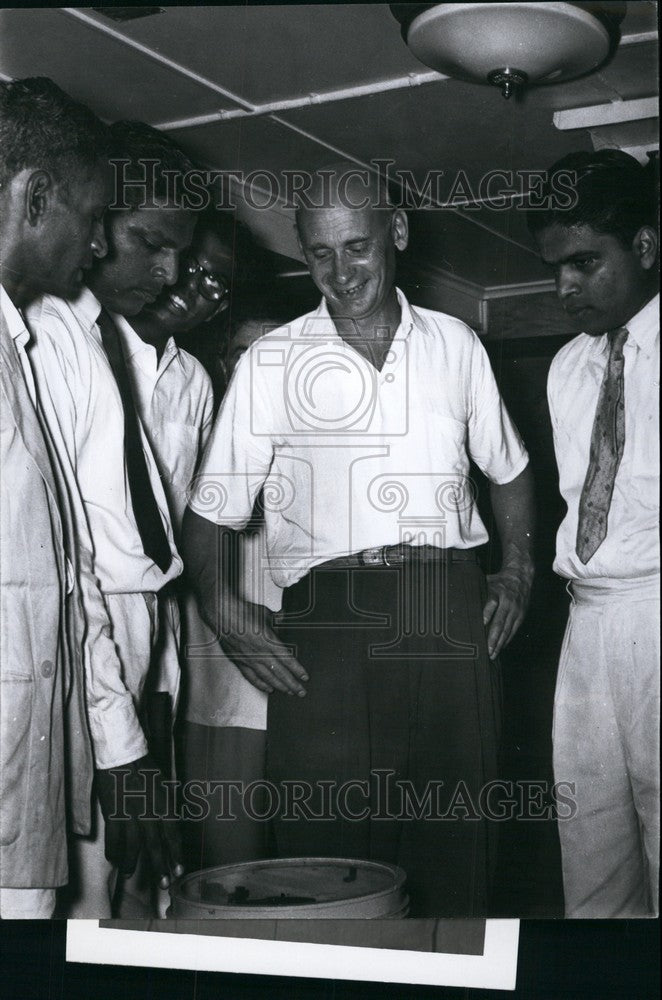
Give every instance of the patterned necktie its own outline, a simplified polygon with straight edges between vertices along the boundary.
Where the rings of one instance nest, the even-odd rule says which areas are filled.
[[[134,514],[145,554],[165,573],[172,562],[172,553],[153,491],[146,462],[130,381],[121,345],[119,332],[113,320],[106,310],[102,309],[98,322],[103,345],[119,390],[124,414],[124,447],[128,481]]]
[[[608,362],[600,390],[592,432],[589,465],[580,500],[576,550],[582,563],[586,564],[601,545],[607,533],[609,508],[611,503],[616,475],[622,458],[625,440],[624,387],[624,364],[623,347],[628,336],[628,328],[620,328],[609,332],[608,337],[610,346]]]

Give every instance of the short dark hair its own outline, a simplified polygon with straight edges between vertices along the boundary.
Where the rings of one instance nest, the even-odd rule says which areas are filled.
[[[527,223],[533,235],[555,223],[567,228],[578,225],[588,225],[596,231],[615,236],[625,247],[630,247],[638,231],[645,225],[657,226],[655,167],[653,162],[644,167],[633,157],[618,149],[602,149],[595,152],[582,151],[566,155],[549,168],[541,191],[545,204],[544,208],[530,208],[527,214]],[[572,190],[576,196],[574,205],[564,208],[559,202],[555,176],[563,173],[566,178],[564,189]],[[568,185],[567,177],[574,174],[572,185]]]
[[[182,192],[181,179],[183,175],[195,169],[194,164],[180,146],[165,133],[145,123],[125,120],[113,123],[109,128],[112,144],[111,159],[128,161],[116,172],[118,180],[146,182],[142,186],[124,185],[122,190],[116,192],[117,203],[135,207],[143,202],[170,196],[174,191],[179,202]],[[156,161],[153,169],[146,169],[144,161]]]
[[[237,241],[239,232],[243,231],[244,227],[237,217],[234,209],[216,208],[213,204],[197,213],[196,234],[203,232],[213,232],[223,244],[227,246],[231,254]]]
[[[72,171],[91,171],[99,159],[108,155],[109,143],[109,130],[89,108],[73,100],[51,80],[45,77],[35,77],[0,83],[0,186],[4,186],[23,169],[43,169],[51,173],[64,185]]]

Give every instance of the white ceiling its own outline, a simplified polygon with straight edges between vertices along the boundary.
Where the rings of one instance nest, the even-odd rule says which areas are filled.
[[[263,106],[274,102],[306,100],[311,95],[429,73],[408,51],[386,4],[363,4],[170,6],[155,16],[118,23],[86,7],[0,10],[0,72],[9,77],[47,75],[107,119],[136,118],[158,125],[168,124],[173,135],[201,162],[222,169],[308,169],[328,163],[342,153],[360,161],[390,157],[398,169],[410,169],[420,181],[429,169],[443,169],[449,177],[464,169],[474,190],[486,169],[542,169],[567,151],[592,148],[588,129],[558,132],[551,119],[558,110],[657,95],[656,3],[629,2],[621,45],[608,66],[578,81],[532,90],[520,101],[505,101],[495,89],[446,79],[269,114]],[[522,212],[476,208],[418,213],[413,232],[421,260],[483,287],[535,282],[546,276],[530,247]],[[289,214],[280,209],[253,214],[253,223],[269,245],[287,255],[297,256]],[[249,116],[191,126],[189,119],[241,110]]]

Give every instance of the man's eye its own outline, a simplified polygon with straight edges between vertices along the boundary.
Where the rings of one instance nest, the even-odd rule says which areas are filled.
[[[312,254],[316,260],[322,260],[328,258],[328,251],[324,250],[317,250]]]
[[[364,255],[367,249],[367,244],[356,244],[358,245],[353,245],[349,248],[350,252],[357,255]]]
[[[585,257],[575,260],[575,265],[581,270],[591,266],[595,261],[595,257]]]
[[[159,251],[161,249],[160,244],[151,241],[145,237],[141,237],[143,243],[150,251],[155,252]]]

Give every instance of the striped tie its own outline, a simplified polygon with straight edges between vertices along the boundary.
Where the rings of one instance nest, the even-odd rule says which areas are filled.
[[[608,526],[608,515],[613,493],[616,476],[623,454],[625,439],[624,386],[624,364],[623,347],[628,336],[628,328],[620,328],[607,333],[610,347],[608,360],[599,395],[591,438],[589,465],[580,500],[576,548],[581,562],[585,565],[599,548],[607,534]]]

